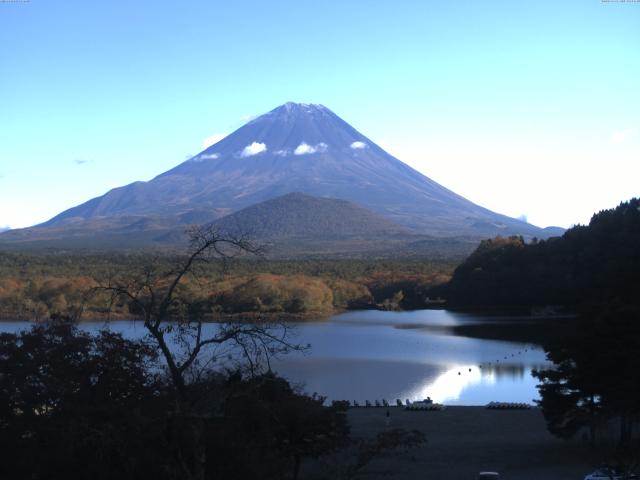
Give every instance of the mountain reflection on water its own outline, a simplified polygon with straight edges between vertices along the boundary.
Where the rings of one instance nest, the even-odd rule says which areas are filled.
[[[340,314],[319,322],[305,322],[296,324],[294,342],[312,347],[307,354],[295,353],[273,360],[272,368],[305,391],[327,396],[329,400],[340,399],[361,402],[385,399],[394,404],[396,399],[413,401],[431,397],[434,401],[447,404],[483,405],[491,401],[520,402],[532,403],[538,397],[537,380],[532,377],[531,371],[547,364],[544,352],[539,346],[517,342],[490,340],[464,337],[454,334],[449,327],[468,324],[478,324],[496,321],[488,317],[454,313],[443,310],[423,310],[406,312],[356,311]],[[140,322],[114,321],[107,326],[129,338],[140,338],[146,333]],[[15,331],[26,327],[25,322],[1,322],[0,331]],[[105,326],[102,322],[80,324],[82,328],[94,331]],[[206,329],[217,328],[215,324],[207,324]]]

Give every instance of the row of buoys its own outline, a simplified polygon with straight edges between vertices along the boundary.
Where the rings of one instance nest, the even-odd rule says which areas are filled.
[[[472,370],[472,368],[468,368],[468,371],[471,372]],[[458,375],[461,375],[461,371],[458,371]],[[478,368],[482,368],[481,366]]]
[[[507,360],[509,356],[505,356],[504,355],[503,360]],[[520,355],[523,353],[523,351],[518,351],[517,354]],[[512,352],[511,357],[515,357],[516,354]],[[498,359],[494,362],[496,363],[500,363],[500,360]],[[525,353],[528,352],[528,349],[524,349],[524,354]],[[488,362],[488,365],[491,365],[492,362]],[[482,369],[482,365],[479,365],[479,368]],[[471,371],[471,369],[468,370]],[[459,374],[460,376],[460,373]]]
[[[502,402],[491,402],[485,407],[488,409],[499,409],[503,410],[508,409],[530,409],[531,405],[524,403]]]

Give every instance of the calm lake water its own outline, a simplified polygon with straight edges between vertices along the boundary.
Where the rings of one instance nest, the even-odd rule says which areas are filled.
[[[443,310],[421,310],[408,312],[357,311],[336,315],[326,320],[296,324],[294,342],[312,345],[308,354],[293,353],[272,362],[273,369],[310,393],[316,392],[331,399],[346,399],[362,402],[386,399],[394,403],[396,398],[415,400],[431,397],[436,402],[452,405],[483,405],[491,401],[530,402],[539,397],[536,387],[537,380],[531,376],[532,369],[547,365],[544,352],[540,347],[530,344],[469,338],[455,335],[443,328],[462,324],[490,322],[490,318],[477,315],[454,313]],[[122,332],[127,338],[136,338],[145,335],[142,323],[129,321],[113,321],[108,324],[112,330]],[[16,331],[28,327],[25,322],[0,322],[0,331]],[[80,325],[82,329],[97,330],[105,326],[103,322],[88,322]]]

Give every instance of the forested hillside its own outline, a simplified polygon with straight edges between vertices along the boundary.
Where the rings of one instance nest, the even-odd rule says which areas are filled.
[[[526,243],[522,237],[497,238],[484,241],[470,257],[458,267],[446,288],[447,302],[452,306],[469,308],[501,307],[564,306],[574,310],[594,304],[613,301],[624,304],[634,304],[640,302],[640,199],[636,198],[620,204],[617,208],[594,214],[588,226],[575,226],[560,237]]]
[[[290,237],[316,237],[331,238],[349,236],[377,236],[407,233],[407,229],[403,228],[384,217],[346,200],[315,197],[296,192],[271,199],[246,208],[222,218],[215,223],[224,231],[250,232],[252,236],[260,239]]]

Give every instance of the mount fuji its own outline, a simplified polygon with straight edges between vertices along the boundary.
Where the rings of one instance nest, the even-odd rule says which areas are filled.
[[[246,124],[228,136],[191,158],[147,182],[137,182],[117,188],[61,213],[44,223],[35,227],[0,234],[0,242],[55,240],[58,244],[71,235],[80,244],[85,236],[96,237],[98,228],[104,238],[135,230],[139,244],[154,243],[155,239],[173,237],[158,235],[164,230],[170,230],[182,225],[211,222],[250,206],[294,192],[314,197],[344,200],[357,205],[415,235],[481,238],[498,235],[520,235],[543,238],[562,233],[558,228],[543,229],[519,220],[490,211],[445,188],[392,156],[324,106],[315,104],[286,103]]]

